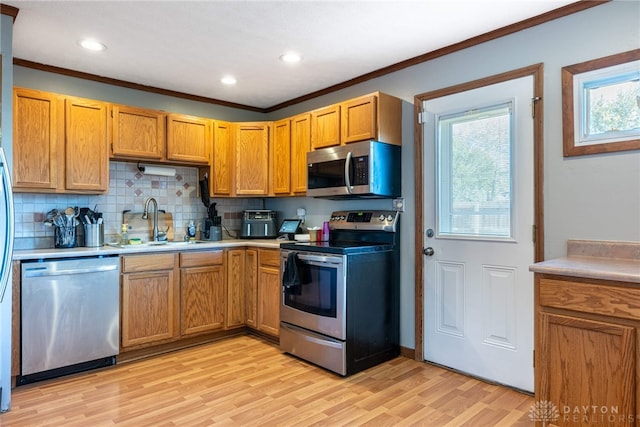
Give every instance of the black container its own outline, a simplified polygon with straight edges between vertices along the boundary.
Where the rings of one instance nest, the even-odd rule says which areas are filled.
[[[77,226],[69,226],[65,227],[54,227],[54,244],[55,248],[74,248],[78,246],[78,239]]]

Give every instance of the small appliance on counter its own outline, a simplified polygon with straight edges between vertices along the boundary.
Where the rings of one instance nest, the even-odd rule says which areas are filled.
[[[276,238],[278,235],[277,212],[270,210],[245,210],[243,213],[239,238],[248,239],[271,238]]]
[[[296,234],[302,233],[301,225],[302,221],[301,219],[283,219],[282,223],[278,232],[280,236],[285,236],[289,240],[294,240]]]

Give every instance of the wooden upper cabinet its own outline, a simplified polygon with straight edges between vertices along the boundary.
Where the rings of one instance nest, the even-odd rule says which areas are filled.
[[[167,119],[167,139],[166,146],[167,152],[166,156],[167,160],[189,163],[196,163],[207,164],[210,162],[211,136],[211,120],[197,117],[178,114],[168,114]]]
[[[96,192],[107,191],[109,187],[109,170],[107,120],[107,104],[99,101],[77,98],[65,98],[65,105],[65,188],[69,190],[96,191]]]
[[[306,193],[307,187],[307,154],[311,149],[311,114],[307,113],[296,116],[291,119],[291,189],[293,193]]]
[[[312,126],[311,143],[313,150],[321,148],[340,145],[340,104],[335,104],[335,105],[312,111],[311,114]]]
[[[285,119],[274,123],[273,137],[271,155],[272,174],[271,179],[273,195],[287,195],[291,193],[291,128],[289,119]]]
[[[349,100],[341,103],[341,143],[346,144],[354,142],[369,140],[376,140],[401,146],[402,142],[401,122],[402,106],[400,99],[380,92],[371,94]]]
[[[62,156],[64,144],[64,131],[62,119],[64,115],[61,98],[56,94],[21,88],[14,88],[13,95],[13,184],[15,190],[33,189],[48,190],[55,190],[57,186],[59,162],[64,160]]]
[[[209,178],[210,186],[210,196],[227,196],[232,195],[234,171],[233,164],[234,155],[232,134],[233,132],[231,124],[227,122],[218,121],[214,121],[213,126],[213,152]]]
[[[111,157],[156,160],[162,160],[165,156],[165,130],[166,114],[155,110],[145,109],[120,105],[111,105]]]
[[[235,195],[268,195],[269,167],[269,148],[270,124],[263,122],[253,122],[251,123],[239,123],[235,124],[236,129],[235,134]]]
[[[368,95],[345,102],[341,104],[341,142],[344,144],[352,142],[375,139],[377,135],[377,97],[374,95]]]

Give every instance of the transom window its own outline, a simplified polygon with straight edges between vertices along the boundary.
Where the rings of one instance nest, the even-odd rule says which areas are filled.
[[[640,134],[640,60],[587,72],[574,76],[574,87],[579,88],[574,93],[576,105],[581,106],[575,110],[574,123],[575,127],[576,145],[588,145],[621,141]]]

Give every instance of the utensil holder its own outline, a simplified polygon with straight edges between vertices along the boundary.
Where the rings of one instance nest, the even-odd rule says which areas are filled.
[[[104,229],[103,224],[84,224],[84,237],[85,247],[100,247],[104,245]]]
[[[77,247],[77,233],[76,226],[68,226],[64,227],[54,227],[54,244],[55,248],[72,248]]]

